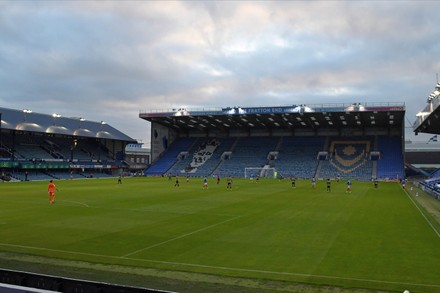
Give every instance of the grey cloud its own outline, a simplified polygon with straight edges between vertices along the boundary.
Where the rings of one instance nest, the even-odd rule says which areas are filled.
[[[382,2],[356,1],[326,2],[322,1],[250,2],[193,1],[175,2],[64,2],[39,1],[33,2],[0,2],[0,102],[4,107],[17,108],[29,107],[41,112],[58,112],[67,116],[83,116],[89,119],[105,120],[133,137],[148,141],[147,123],[138,118],[138,111],[186,105],[203,107],[232,105],[247,106],[279,104],[402,101],[407,105],[408,116],[412,121],[416,111],[424,107],[425,98],[435,83],[434,73],[440,71],[439,64],[435,59],[440,51],[438,16],[440,4],[433,2],[390,1]]]

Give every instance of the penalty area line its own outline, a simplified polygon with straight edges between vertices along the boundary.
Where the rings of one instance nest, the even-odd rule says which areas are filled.
[[[85,206],[85,207],[89,208],[90,206],[84,203],[75,201],[65,200],[61,199],[63,200],[58,200],[58,202],[64,202],[73,203],[79,205]]]
[[[368,279],[360,278],[343,277],[324,275],[318,275],[302,273],[296,273],[273,271],[253,269],[236,268],[217,266],[176,262],[165,261],[144,259],[129,257],[114,256],[80,252],[62,250],[19,245],[4,243],[0,243],[0,246],[12,247],[33,250],[64,253],[68,254],[98,257],[107,259],[130,260],[139,262],[150,263],[164,264],[176,266],[177,265],[189,267],[193,267],[241,272],[245,272],[265,274],[291,276],[301,277],[318,278],[340,280],[357,281],[383,284],[419,286],[421,287],[440,288],[440,284],[428,284],[404,282]]]

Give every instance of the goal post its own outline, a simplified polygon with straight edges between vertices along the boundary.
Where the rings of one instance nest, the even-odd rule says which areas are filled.
[[[244,172],[244,177],[246,178],[250,178],[250,179],[259,177],[260,178],[276,178],[277,176],[277,172],[275,168],[271,167],[245,167]]]

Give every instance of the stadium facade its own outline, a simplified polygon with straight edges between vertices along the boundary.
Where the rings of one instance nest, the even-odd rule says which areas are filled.
[[[98,176],[112,176],[115,171],[125,167],[124,158],[124,151],[127,144],[136,143],[136,141],[103,121],[99,122],[87,120],[83,118],[70,118],[55,114],[50,115],[33,112],[29,110],[19,110],[0,108],[1,127],[0,132],[0,167],[2,171],[2,178],[17,180],[24,180],[72,178],[84,178]]]
[[[288,106],[207,108],[197,109],[181,108],[140,113],[139,117],[151,122],[151,156],[153,164],[144,174],[151,175],[223,176],[245,177],[252,176],[271,176],[305,178],[348,178],[366,180],[373,178],[388,179],[396,179],[404,177],[404,127],[405,107],[404,103],[378,103],[368,104],[354,103],[347,104],[292,105]]]
[[[416,114],[417,118],[413,126],[415,134],[424,133],[434,134],[428,142],[438,143],[438,135],[440,135],[440,83],[438,82],[432,92],[427,99],[427,104],[423,110]],[[421,187],[435,198],[440,199],[440,170],[437,164],[437,169],[427,175],[428,179],[420,182]],[[429,152],[419,147],[418,150],[418,155],[424,157],[426,161],[423,163],[431,165],[437,163],[440,165],[440,156],[439,154],[440,148],[433,149],[431,148]]]

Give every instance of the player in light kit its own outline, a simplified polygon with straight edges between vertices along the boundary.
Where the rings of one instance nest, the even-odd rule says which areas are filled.
[[[312,179],[312,188],[315,189],[316,187],[316,180],[314,176]]]
[[[227,189],[232,189],[232,177],[230,176],[228,176],[227,181]]]
[[[204,178],[203,185],[203,189],[207,189],[208,187],[208,183],[206,175]]]
[[[346,193],[351,193],[351,180],[349,179],[348,178],[347,185]]]

